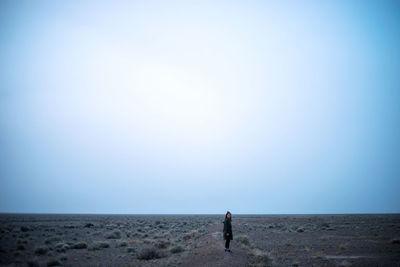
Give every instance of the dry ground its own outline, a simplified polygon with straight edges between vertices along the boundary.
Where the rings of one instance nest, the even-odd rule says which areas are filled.
[[[223,215],[52,215],[0,214],[0,266],[165,266],[400,266],[400,214],[354,215],[233,215],[233,231],[234,239],[231,243],[232,253],[224,252],[224,242],[222,238]]]

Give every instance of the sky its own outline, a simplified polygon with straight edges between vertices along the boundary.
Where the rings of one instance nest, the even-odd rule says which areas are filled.
[[[222,214],[228,210],[236,214],[400,213],[400,5],[398,1],[191,1],[10,1],[0,1],[0,212],[45,213]]]

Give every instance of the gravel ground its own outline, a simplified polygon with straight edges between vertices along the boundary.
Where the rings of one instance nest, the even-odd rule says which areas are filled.
[[[224,252],[224,242],[222,238],[222,231],[224,214],[218,215],[76,215],[0,214],[0,266],[7,266],[400,266],[400,214],[350,215],[233,215],[232,222],[234,239],[231,243],[232,253]]]

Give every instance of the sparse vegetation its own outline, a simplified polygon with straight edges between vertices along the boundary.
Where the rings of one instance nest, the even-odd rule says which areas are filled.
[[[116,244],[117,249],[119,247],[124,247],[128,246],[128,243],[125,241],[118,241]]]
[[[58,266],[62,265],[60,261],[56,259],[52,259],[47,262],[47,266]]]
[[[55,246],[56,251],[59,252],[67,252],[65,251],[71,247],[67,244],[60,242],[61,243],[57,243]]]
[[[143,248],[137,255],[137,258],[143,260],[157,259],[160,258],[164,257],[165,255],[162,251],[155,247],[145,247],[147,248]]]
[[[51,244],[55,242],[61,241],[61,238],[56,236],[52,237],[51,237],[45,240],[45,244]]]
[[[73,244],[71,248],[74,249],[84,249],[88,247],[88,245],[84,242],[78,242],[74,244]]]
[[[215,260],[217,265],[221,263],[213,253],[223,252],[222,226],[220,217],[182,216],[163,217],[159,216],[120,216],[86,217],[82,220],[81,217],[71,218],[66,217],[67,221],[43,219],[37,224],[28,225],[29,219],[19,223],[17,219],[0,221],[0,255],[8,255],[0,258],[0,265],[33,266],[53,266],[62,265],[73,266],[78,263],[87,266],[94,266],[99,263],[110,266],[116,263],[110,259],[116,259],[121,263],[127,261],[134,266],[165,266],[188,265],[188,259],[199,260],[206,265]],[[372,249],[381,246],[389,255],[400,242],[396,231],[400,230],[397,217],[391,216],[388,220],[385,216],[373,217],[372,224],[368,222],[368,217],[363,217],[363,223],[359,223],[357,216],[330,216],[314,216],[236,217],[234,223],[233,258],[244,261],[240,266],[294,266],[323,265],[325,261],[334,259],[334,255],[341,257],[348,255],[355,255],[359,252],[366,254],[372,253]],[[359,234],[353,244],[362,244],[361,236],[375,241],[365,246],[352,245],[353,232]],[[386,257],[387,267],[393,262],[392,258]],[[328,232],[334,225],[337,232]],[[229,262],[230,256],[226,254],[224,260]],[[250,255],[244,260],[242,255]],[[22,231],[24,225],[28,230]],[[346,261],[338,260],[338,264]]]
[[[43,246],[39,246],[41,247],[38,247],[34,250],[35,254],[40,255],[44,255],[48,252],[48,248]]]
[[[27,262],[27,266],[30,267],[39,267],[40,265],[38,261],[36,260],[30,260]]]
[[[170,242],[165,240],[157,240],[159,241],[155,242],[155,247],[162,249],[167,248],[170,244]]]
[[[184,251],[184,250],[182,246],[178,245],[179,246],[174,246],[174,247],[170,249],[171,253],[179,253]]]
[[[324,222],[320,224],[319,227],[322,228],[329,228],[330,226],[328,223]]]
[[[268,254],[268,253],[265,252],[257,248],[255,248],[251,250],[251,253],[254,257],[254,261],[253,266],[271,266],[272,264],[272,260]]]
[[[32,231],[33,230],[29,227],[25,226],[21,226],[20,229],[23,233],[24,232]]]
[[[126,250],[127,253],[131,253],[136,251],[134,247],[127,247]]]
[[[319,259],[323,257],[324,253],[323,251],[319,251],[315,253],[312,257],[312,258],[317,259]]]
[[[321,236],[319,239],[323,241],[327,241],[329,238],[329,236],[323,235],[325,236]]]
[[[98,242],[94,242],[89,246],[88,250],[92,251],[97,250],[99,250],[105,248],[109,248],[110,246],[111,245],[107,242],[101,241],[96,241]]]
[[[60,260],[62,261],[66,261],[68,258],[66,254],[64,254],[60,256]]]
[[[239,243],[243,245],[248,246],[250,245],[250,244],[248,236],[244,235],[239,235],[234,239]]]
[[[107,239],[120,239],[122,236],[122,234],[120,230],[114,230],[112,231],[107,233],[103,236]]]
[[[392,244],[400,244],[400,238],[393,238],[391,241]]]

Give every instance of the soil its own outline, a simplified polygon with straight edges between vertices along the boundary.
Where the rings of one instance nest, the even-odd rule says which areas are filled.
[[[232,253],[225,252],[222,234],[224,215],[79,215],[57,214],[0,214],[0,266],[181,266],[369,266],[400,266],[400,214],[325,215],[232,215],[233,238],[231,245]]]
[[[230,248],[232,252],[225,252],[224,248],[225,242],[222,236],[220,224],[216,224],[209,228],[208,233],[200,238],[197,243],[197,247],[193,251],[193,252],[186,257],[183,262],[182,266],[191,266],[195,267],[199,266],[230,266],[234,267],[236,266],[241,267],[249,265],[251,261],[251,257],[248,252],[235,242],[231,241]]]

